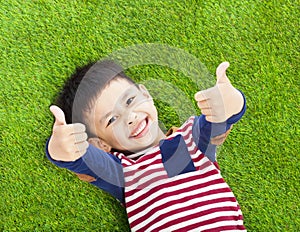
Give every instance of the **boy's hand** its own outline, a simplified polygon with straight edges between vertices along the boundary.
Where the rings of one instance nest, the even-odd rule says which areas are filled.
[[[50,109],[55,118],[55,122],[54,122],[52,134],[49,142],[48,149],[50,155],[54,160],[61,161],[74,161],[78,159],[84,155],[88,147],[87,136],[84,125],[80,123],[72,124],[67,124],[65,120],[65,116],[63,111],[59,107],[55,106],[51,106]]]
[[[216,71],[217,79],[216,85],[213,87],[196,93],[195,98],[197,102],[202,114],[206,115],[206,120],[213,123],[218,123],[226,121],[227,119],[241,111],[244,104],[244,100],[242,94],[236,89],[232,86],[226,74],[226,70],[229,66],[229,62],[222,62],[218,67]]]

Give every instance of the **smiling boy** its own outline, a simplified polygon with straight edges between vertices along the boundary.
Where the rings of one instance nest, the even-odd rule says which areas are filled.
[[[152,97],[143,85],[137,85],[123,73],[121,68],[112,62],[104,61],[89,67],[87,71],[82,73],[81,78],[73,77],[65,87],[65,91],[59,96],[60,108],[52,106],[51,111],[55,117],[55,121],[52,134],[47,145],[47,156],[52,162],[61,167],[66,168],[76,173],[87,175],[93,177],[91,183],[113,195],[125,205],[130,226],[133,231],[208,231],[245,230],[241,210],[231,190],[221,176],[216,160],[215,151],[216,146],[211,143],[211,139],[226,132],[241,118],[245,111],[245,100],[242,94],[231,85],[225,73],[229,63],[222,63],[217,70],[217,82],[215,87],[196,93],[195,98],[203,115],[196,117],[192,116],[173,134],[166,136],[159,127],[157,112]]]

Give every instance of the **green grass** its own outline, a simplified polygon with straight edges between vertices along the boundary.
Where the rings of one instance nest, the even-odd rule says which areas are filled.
[[[248,111],[221,148],[219,154],[219,161],[223,174],[237,197],[243,211],[246,225],[249,231],[300,231],[299,182],[300,171],[299,164],[299,68],[300,51],[299,22],[299,1],[236,1],[170,1],[105,1],[88,0],[82,1],[30,0],[0,0],[0,89],[0,151],[1,155],[0,170],[1,195],[0,202],[0,231],[129,231],[125,211],[116,200],[93,187],[76,179],[74,175],[51,164],[44,156],[44,144],[51,132],[52,120],[48,107],[59,88],[75,68],[91,60],[96,60],[124,47],[145,43],[159,43],[183,49],[196,57],[213,73],[220,62],[226,60],[232,63],[227,73],[235,86],[244,91],[248,101]],[[129,70],[133,77],[139,79],[159,77],[167,82],[176,80],[173,84],[192,97],[197,90],[196,86],[189,82],[189,78],[175,78],[183,74],[168,69],[150,65]],[[167,126],[179,123],[173,108],[159,101],[158,106],[162,114],[161,119]]]

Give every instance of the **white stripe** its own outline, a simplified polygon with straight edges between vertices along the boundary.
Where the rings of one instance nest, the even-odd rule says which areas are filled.
[[[196,146],[196,145],[193,141],[192,143],[189,147],[188,145],[187,147],[190,152],[193,151],[194,151],[194,150]],[[188,143],[188,141],[185,142]]]
[[[150,189],[143,189],[133,195],[126,198],[126,201],[129,202],[141,196],[141,195],[145,195],[146,197],[138,203],[132,206],[128,207],[127,206],[127,211],[130,212],[135,209],[146,204],[150,201],[156,198],[164,193],[168,192],[170,193],[175,191],[181,189],[196,185],[205,183],[204,181],[194,180],[192,181],[186,182],[179,185],[172,186],[167,188],[161,189],[154,193],[150,195],[147,195],[147,193],[152,190]],[[219,184],[211,185],[201,188],[198,189],[199,193],[222,188],[227,188],[228,184],[224,182]],[[210,177],[204,178],[207,181],[205,182],[213,180],[210,175]],[[173,181],[167,180],[166,180],[164,184],[168,182],[172,182]],[[177,195],[175,196],[171,196],[177,199]],[[220,178],[216,178],[214,179],[218,179]]]
[[[217,168],[215,166],[211,165],[210,161],[205,161],[207,162],[198,161],[200,162],[196,162],[194,163],[195,167],[199,168],[200,167],[206,163],[207,163],[206,166],[205,166],[198,170],[201,173],[199,174],[204,174],[208,172],[209,171],[217,170]]]
[[[135,167],[131,166],[132,167],[127,167],[126,170],[126,172],[124,171],[125,175],[125,178],[126,182],[132,181],[134,179],[138,178],[143,175],[146,171],[149,171],[157,169],[162,168],[164,167],[162,163],[158,163],[160,164],[153,164],[147,167],[149,168],[145,169],[136,169]],[[128,171],[133,172],[134,170],[134,174],[129,176],[126,176],[126,173],[127,172],[130,172]],[[141,181],[141,179],[138,180]],[[123,169],[125,170],[125,168]]]
[[[202,153],[201,151],[197,149],[196,152],[197,153],[191,154],[191,156],[193,160],[199,157]],[[205,155],[204,156],[201,160],[203,160],[204,159],[205,161],[205,158],[209,160]]]
[[[166,178],[162,179],[163,180],[154,181],[154,178],[161,176],[166,176],[166,174],[165,170],[159,172],[155,172],[152,174],[147,176],[147,175],[142,178],[133,184],[130,185],[126,187],[126,192],[133,190],[136,190],[142,187],[140,190],[144,191],[145,189],[150,190],[155,187],[159,184],[160,185],[164,183],[165,183]],[[149,181],[146,188],[142,185]],[[128,197],[126,200],[128,201]],[[128,184],[127,180],[126,183]]]
[[[203,178],[194,180],[187,182],[185,182],[179,185],[173,182],[177,182],[179,180],[185,179],[195,175],[195,172],[191,172],[183,174],[164,180],[164,184],[173,183],[174,183],[172,187],[168,187],[167,191],[166,189],[161,189],[153,194],[152,195],[153,197],[157,197],[157,196],[162,194],[166,191],[171,192],[188,187],[194,185],[204,184],[208,182],[213,180],[217,180],[221,178],[219,174],[210,175],[210,176]],[[128,202],[137,198],[143,194],[147,193],[149,191],[142,191],[138,192],[134,195],[126,197],[126,201]],[[209,190],[214,189],[209,186],[208,186],[202,189],[202,191],[209,189]],[[150,200],[151,194],[147,199],[149,198]],[[162,181],[159,182],[162,184]],[[226,183],[227,187],[229,186]]]
[[[171,226],[161,231],[172,231],[177,229],[184,228],[189,225],[192,225],[197,223],[200,221],[204,221],[215,218],[225,216],[233,216],[237,215],[237,211],[225,211],[223,212],[216,212],[200,217],[195,218],[187,221],[181,222],[180,223],[180,219],[182,216],[182,212],[178,213],[166,218],[165,217],[163,221],[160,221],[150,226],[147,230],[148,231],[152,231],[167,222],[175,220],[179,223],[174,224]],[[201,231],[207,228],[209,229],[210,225],[214,225],[213,227],[217,227],[213,224],[227,225],[225,224],[232,225],[242,225],[242,221],[241,220],[235,221],[231,220],[233,221],[225,221],[217,223],[215,223],[207,225],[201,227],[194,231]],[[200,212],[198,208],[184,212],[186,215],[196,214]],[[144,222],[132,228],[134,230],[132,231],[137,230],[141,228],[145,225],[146,221],[144,221]]]
[[[212,229],[216,229],[223,226],[241,225],[239,226],[243,225],[243,220],[239,220],[235,221],[228,221],[218,222],[203,226],[201,228],[190,231],[193,232],[199,232],[199,229],[203,230]],[[226,232],[232,231],[236,232],[247,231],[245,230],[226,230]]]
[[[128,165],[131,166],[132,164],[129,160],[122,158],[121,160],[122,164]]]
[[[190,144],[192,142],[193,145],[192,138],[192,133],[189,134],[189,135],[185,140],[186,144]],[[189,133],[185,133],[187,134]],[[186,136],[185,134],[184,136]]]
[[[159,154],[156,155],[150,159],[146,159],[142,162],[135,163],[128,167],[124,167],[124,173],[128,172],[129,171],[135,170],[139,170],[141,166],[148,165],[156,161],[157,160],[161,159],[161,155]],[[126,158],[124,159],[123,157],[123,160],[126,160]]]
[[[188,136],[185,140],[187,144],[188,142],[186,141],[189,141],[190,143],[192,136],[192,131],[191,133],[189,128],[186,129],[186,130],[180,133],[183,137],[183,138],[187,136],[188,134]]]
[[[149,186],[151,185],[152,188],[156,187],[156,186],[171,182],[173,182],[169,180],[172,179],[167,176],[167,172],[164,169],[160,171],[154,171],[151,175],[147,175],[141,178],[138,177],[142,176],[146,171],[150,171],[154,169],[164,168],[163,163],[157,164],[150,166],[149,165],[149,169],[141,170],[137,171],[133,176],[124,177],[127,184],[131,181],[135,179],[138,180],[133,184],[132,184],[126,188],[130,188],[130,190],[135,189],[144,184],[152,179],[154,179]],[[216,169],[210,165],[205,168],[198,171],[195,171],[202,175],[210,171]],[[172,178],[176,178],[176,181],[187,178],[187,177],[182,174],[174,177]],[[158,176],[164,176],[167,178],[161,178],[155,181],[154,180]],[[206,177],[207,179],[214,175],[210,175],[209,177]],[[198,183],[202,183],[199,180]],[[219,178],[221,178],[220,175]],[[201,178],[204,179],[206,178]]]
[[[197,203],[206,202],[209,200],[215,200],[220,198],[229,197],[233,197],[233,194],[229,193],[217,193],[219,194],[214,194],[207,196],[206,196],[199,198],[194,198],[189,200],[182,203],[176,203],[170,206],[163,209],[164,210],[155,211],[155,213],[150,217],[146,220],[142,222],[145,225],[147,221],[150,222],[159,216],[164,214],[170,211],[181,208],[190,206]],[[199,191],[192,191],[194,192],[184,193],[172,197],[168,197],[168,199],[163,199],[157,202],[156,202],[149,207],[145,209],[137,214],[129,218],[129,222],[130,222],[134,221],[148,213],[149,211],[158,207],[167,201],[178,200],[187,196],[192,196],[195,194],[199,193]],[[237,207],[237,202],[233,202],[229,201],[230,202],[223,202],[210,204],[198,207],[197,207],[199,212],[210,209],[219,207],[232,206]],[[180,217],[183,217],[189,215],[186,211],[182,211],[181,213],[180,211]]]
[[[160,150],[160,147],[158,146],[154,146],[156,147],[152,147],[152,149],[148,149],[144,155],[143,156],[143,157],[147,155],[153,155],[151,154],[155,153]]]
[[[193,119],[191,120],[189,120],[184,123],[179,129],[178,127],[178,130],[166,138],[168,138],[168,139],[176,137],[178,135],[185,136],[193,129],[191,129],[193,125]],[[183,131],[179,131],[182,130],[184,127],[185,127],[187,128]],[[190,122],[192,124],[188,126],[187,126]]]
[[[246,232],[248,230],[226,230],[226,232]],[[244,223],[240,224],[243,225],[243,224]],[[196,231],[195,230],[195,232],[196,232]]]
[[[126,156],[127,158],[132,159],[136,158],[140,156],[142,156],[149,153],[150,152],[156,151],[159,150],[159,146],[154,146],[156,147],[151,147],[137,153],[131,154]]]

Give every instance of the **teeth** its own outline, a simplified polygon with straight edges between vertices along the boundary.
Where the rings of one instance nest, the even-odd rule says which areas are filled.
[[[146,124],[146,120],[144,120],[139,126],[137,129],[132,135],[134,137],[141,133],[144,129],[145,128],[147,123]]]

